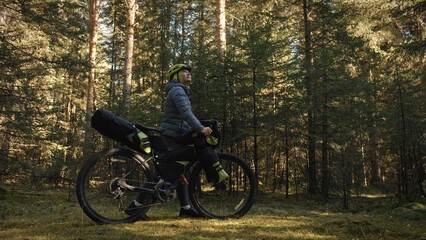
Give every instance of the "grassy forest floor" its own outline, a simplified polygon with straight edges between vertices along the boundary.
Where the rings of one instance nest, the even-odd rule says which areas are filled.
[[[164,206],[152,208],[148,213],[150,220],[130,224],[108,225],[99,225],[91,221],[83,212],[77,202],[73,189],[57,189],[29,190],[24,186],[16,187],[0,185],[0,239],[124,239],[304,239],[426,239],[426,201],[422,199],[414,203],[399,204],[395,198],[380,196],[351,197],[349,212],[344,210],[339,199],[332,200],[326,203],[301,196],[292,196],[287,200],[283,194],[271,193],[260,193],[252,210],[244,217],[240,219],[224,220],[204,220],[182,219],[177,218],[178,204],[174,203]]]

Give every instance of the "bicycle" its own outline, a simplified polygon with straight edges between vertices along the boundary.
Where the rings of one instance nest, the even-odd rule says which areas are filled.
[[[166,182],[161,175],[161,167],[165,156],[159,129],[136,124],[137,128],[148,136],[152,148],[152,152],[137,151],[126,146],[122,146],[99,152],[94,155],[84,163],[77,177],[76,188],[78,201],[85,214],[94,221],[101,224],[131,223],[140,220],[150,207],[173,202],[176,198],[176,188],[181,184],[188,184],[190,200],[194,208],[203,216],[208,219],[216,219],[239,218],[245,215],[251,208],[254,202],[257,189],[257,185],[253,171],[246,161],[234,155],[226,153],[217,153],[221,164],[230,177],[218,184],[212,184],[208,182],[206,176],[199,159],[191,159],[183,168],[179,179],[174,182]],[[128,215],[129,205],[139,194],[143,194],[142,206],[138,207],[132,214]]]

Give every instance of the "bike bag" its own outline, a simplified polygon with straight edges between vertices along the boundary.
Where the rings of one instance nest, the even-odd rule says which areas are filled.
[[[113,113],[101,108],[101,109],[96,110],[91,119],[91,126],[104,136],[105,136],[113,140],[117,141],[138,151],[141,151],[145,153],[150,153],[151,149],[150,142],[148,136],[143,132],[137,128],[130,122],[124,119],[113,114]]]
[[[212,129],[212,133],[208,136],[203,136],[202,134],[196,133],[192,133],[192,137],[194,142],[194,144],[197,149],[201,149],[207,147],[211,147],[215,148],[220,146],[221,140],[221,134],[219,130],[218,124],[216,120],[200,120],[201,124],[206,127],[210,127]]]

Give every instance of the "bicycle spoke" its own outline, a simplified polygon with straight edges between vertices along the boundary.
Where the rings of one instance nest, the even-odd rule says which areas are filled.
[[[191,179],[191,197],[194,205],[200,212],[209,217],[214,218],[241,217],[251,208],[254,200],[254,194],[256,190],[256,186],[253,173],[247,164],[242,160],[232,155],[226,154],[219,154],[221,164],[230,177],[219,184],[214,185],[208,182],[205,174],[201,167],[196,168]]]
[[[126,213],[130,204],[138,197],[139,192],[131,191],[135,187],[141,187],[148,182],[152,182],[152,177],[145,166],[135,159],[130,152],[118,149],[114,149],[104,154],[97,155],[86,163],[83,167],[78,177],[77,184],[77,195],[79,202],[86,214],[96,222],[105,223],[112,223],[129,222],[137,220],[137,216]],[[147,198],[145,203],[149,205],[153,198]]]

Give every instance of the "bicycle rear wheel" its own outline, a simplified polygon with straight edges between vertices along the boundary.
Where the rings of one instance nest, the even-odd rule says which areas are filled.
[[[190,176],[190,183],[189,188],[191,201],[196,210],[200,213],[209,218],[217,218],[221,219],[230,218],[238,218],[244,216],[251,208],[254,202],[257,186],[254,174],[247,162],[233,155],[225,153],[217,153],[223,168],[228,174],[229,178],[218,184],[213,185],[207,181],[206,174],[202,168],[201,164],[197,164],[194,168]]]
[[[103,224],[125,223],[134,222],[140,219],[144,213],[148,210],[148,207],[142,207],[134,209],[129,209],[129,206],[136,197],[140,194],[144,194],[143,200],[142,204],[146,206],[152,203],[152,195],[150,194],[135,192],[123,186],[126,184],[137,187],[141,187],[153,182],[153,175],[150,167],[146,164],[141,156],[132,150],[120,148],[115,148],[98,153],[85,162],[78,175],[76,185],[77,196],[79,203],[86,215],[96,222]]]

